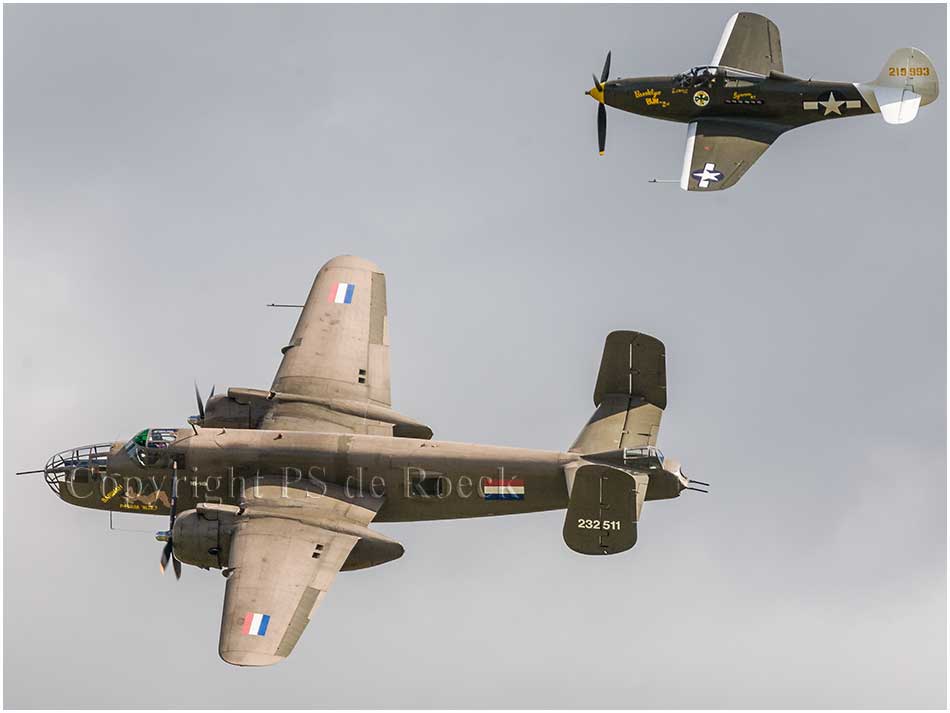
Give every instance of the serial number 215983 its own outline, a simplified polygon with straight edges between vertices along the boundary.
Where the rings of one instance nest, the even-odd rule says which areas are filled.
[[[603,520],[578,518],[577,527],[581,529],[608,530],[620,530],[622,523],[620,520]]]

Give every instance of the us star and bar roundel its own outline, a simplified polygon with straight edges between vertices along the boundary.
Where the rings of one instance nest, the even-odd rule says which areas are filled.
[[[351,304],[355,290],[355,284],[350,283],[340,282],[331,288],[328,299],[329,302],[340,304]]]

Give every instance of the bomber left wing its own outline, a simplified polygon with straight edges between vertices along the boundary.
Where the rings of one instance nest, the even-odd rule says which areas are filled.
[[[748,169],[788,127],[764,122],[712,119],[700,119],[689,124],[680,187],[688,191],[708,191],[723,190],[737,183]]]
[[[385,276],[374,263],[354,256],[344,255],[331,259],[318,272],[289,342],[281,349],[282,359],[270,390],[230,388],[227,394],[209,398],[207,409],[203,409],[200,401],[198,422],[207,427],[221,427],[361,434],[429,439],[433,436],[431,428],[392,409],[390,391],[389,333]]]

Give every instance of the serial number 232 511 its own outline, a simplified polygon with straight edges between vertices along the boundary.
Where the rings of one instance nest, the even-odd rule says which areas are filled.
[[[620,530],[622,523],[620,520],[603,520],[578,518],[577,525],[578,529],[609,530]]]

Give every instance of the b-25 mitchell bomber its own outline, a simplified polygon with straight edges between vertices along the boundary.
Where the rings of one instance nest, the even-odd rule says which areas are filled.
[[[42,472],[53,491],[66,503],[98,510],[167,516],[169,528],[159,533],[162,571],[170,561],[177,577],[183,563],[206,569],[221,569],[226,579],[219,643],[219,656],[229,664],[267,666],[288,657],[338,572],[374,566],[399,558],[405,552],[399,543],[369,527],[370,523],[511,515],[567,508],[562,537],[570,549],[588,555],[618,554],[635,546],[643,501],[676,498],[686,490],[703,490],[655,446],[661,418],[667,403],[665,349],[659,339],[632,331],[616,331],[607,336],[593,397],[596,409],[570,448],[563,452],[436,441],[429,426],[391,409],[389,336],[385,276],[375,264],[356,257],[341,255],[319,270],[270,389],[233,388],[198,402],[199,413],[181,428],[144,428],[128,440],[69,449],[51,457]]]
[[[913,47],[894,50],[876,79],[862,84],[806,80],[785,75],[779,30],[767,17],[742,11],[729,19],[710,64],[675,75],[616,79],[608,81],[611,56],[609,51],[599,80],[594,75],[594,87],[585,92],[599,103],[597,118],[600,155],[604,154],[606,137],[606,105],[642,116],[689,124],[679,187],[688,191],[719,191],[734,185],[780,135],[792,129],[830,119],[877,113],[889,124],[903,124],[914,120],[920,107],[935,101],[939,92],[938,75],[926,53]]]

